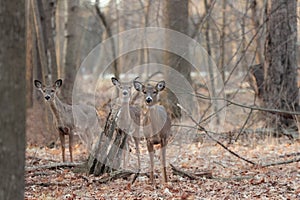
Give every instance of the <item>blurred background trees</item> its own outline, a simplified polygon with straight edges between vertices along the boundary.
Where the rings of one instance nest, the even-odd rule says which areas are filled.
[[[149,63],[159,63],[169,65],[184,75],[193,85],[197,92],[202,92],[205,88],[202,77],[210,77],[212,87],[219,81],[223,81],[225,85],[224,91],[228,99],[249,105],[256,105],[265,106],[269,108],[290,111],[298,111],[298,64],[296,59],[298,50],[297,27],[298,5],[296,1],[283,0],[277,1],[267,0],[263,1],[251,0],[240,1],[224,0],[188,0],[184,1],[176,0],[171,1],[149,0],[130,0],[126,1],[112,0],[74,1],[68,0],[54,1],[41,1],[31,0],[27,2],[27,40],[32,42],[27,42],[27,91],[32,91],[32,79],[36,78],[51,82],[58,77],[65,79],[61,95],[66,102],[72,103],[72,89],[76,75],[83,60],[94,47],[106,39],[124,31],[135,28],[154,27],[168,28],[185,34],[200,43],[217,66],[224,80],[214,80],[214,71],[210,67],[208,72],[201,72],[201,78],[197,76],[192,66],[179,55],[175,55],[156,49],[143,49],[123,55],[119,55],[119,50],[133,41],[124,42],[115,37],[110,49],[103,50],[99,56],[99,66],[105,57],[106,51],[110,52],[116,60],[110,66],[112,74],[117,77],[134,66]],[[226,120],[233,127],[241,127],[251,110],[228,107]],[[285,124],[285,128],[291,127],[288,118],[295,122],[296,116],[276,112],[275,120],[267,122],[268,126],[277,128],[277,123]],[[94,68],[80,68],[87,78],[98,70]],[[32,92],[27,92],[27,106],[32,106]],[[145,72],[150,71],[145,64]],[[235,115],[239,111],[243,116]],[[249,125],[258,124],[258,120]],[[250,98],[246,97],[245,93],[250,94]],[[292,123],[295,131],[296,123]],[[253,116],[256,120],[258,116]],[[191,52],[190,48],[187,53]]]

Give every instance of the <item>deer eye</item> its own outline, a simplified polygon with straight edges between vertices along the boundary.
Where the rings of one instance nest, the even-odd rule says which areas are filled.
[[[157,94],[157,91],[153,91],[153,94]]]
[[[56,91],[53,89],[51,89],[51,92],[54,93]]]
[[[142,94],[146,94],[148,92],[144,91],[141,91],[144,93]]]

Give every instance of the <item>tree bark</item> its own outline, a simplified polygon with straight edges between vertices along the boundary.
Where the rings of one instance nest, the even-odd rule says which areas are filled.
[[[263,31],[260,30],[260,22],[259,18],[258,5],[257,0],[253,0],[250,5],[251,11],[251,21],[253,25],[254,29],[253,30],[253,34],[256,34],[255,42],[256,44],[256,51],[255,56],[257,64],[258,63],[263,63],[263,58],[262,54],[263,52],[262,48],[263,49],[261,44],[263,44],[261,41],[261,34],[258,33]]]
[[[124,150],[126,149],[127,136],[122,130],[117,128],[115,118],[116,120],[116,113],[113,114],[112,111],[108,114],[106,121],[105,127],[99,138],[97,138],[97,142],[89,156],[87,163],[87,173],[97,176],[117,170],[121,168],[122,155]]]
[[[31,10],[31,4],[29,0],[27,1],[26,2],[26,49],[26,92],[27,90],[26,97],[26,107],[29,108],[33,106],[33,97],[32,99],[33,91],[33,86],[32,82],[33,78],[33,68],[37,66],[34,66],[36,58],[35,49],[36,47],[35,42],[33,20],[33,16]]]
[[[165,17],[164,15],[165,21],[165,27],[182,33],[188,35],[188,18],[189,14],[188,11],[188,1],[177,0],[173,0],[171,1],[165,1]],[[166,65],[171,67],[176,70],[180,73],[191,83],[191,75],[190,77],[191,68],[190,64],[184,59],[180,55],[176,55],[168,52],[165,52],[165,63]],[[187,51],[188,53],[188,46],[186,46]],[[167,40],[169,36],[165,36]]]
[[[164,19],[165,27],[172,30],[188,35],[188,16],[189,18],[188,7],[189,1],[174,0],[170,1],[164,1]],[[172,68],[184,76],[187,81],[192,85],[191,75],[190,77],[191,70],[191,66],[189,62],[182,57],[187,55],[177,55],[171,52],[165,51],[164,54],[164,64],[167,66]],[[172,118],[181,118],[181,109],[177,106],[178,100],[175,94],[170,90],[166,90],[167,94],[165,97],[161,94],[161,101],[168,111],[170,113],[172,113]],[[171,43],[169,42],[176,40],[176,38],[171,38],[173,34],[169,35],[167,31],[166,38],[166,45],[167,45],[166,49],[170,49]],[[178,41],[180,47],[185,49],[185,51],[188,55],[189,49],[188,44],[183,44]],[[170,77],[167,79],[171,80],[174,78]]]
[[[36,33],[39,53],[42,71],[43,77],[43,82],[49,84],[56,80],[58,75],[57,71],[57,64],[55,50],[54,40],[54,36],[53,32],[55,30],[52,23],[55,11],[55,1],[45,1],[31,0],[31,5],[33,10],[34,16],[35,29]]]
[[[64,101],[70,104],[72,103],[72,92],[75,79],[77,70],[79,67],[80,62],[79,53],[80,48],[79,46],[80,42],[79,42],[81,38],[80,39],[79,18],[79,1],[77,0],[73,0],[71,1],[67,1],[67,15],[66,32],[67,32],[65,40],[66,40],[66,51],[64,55],[65,55],[65,62],[63,66],[64,76],[64,83],[65,83],[62,88],[62,97]]]
[[[36,37],[36,41],[38,49],[37,53],[39,57],[37,65],[38,65],[37,71],[41,71],[42,77],[42,82],[48,84],[53,84],[53,79],[56,80],[57,78],[57,66],[55,50],[54,41],[54,37],[53,33],[54,29],[51,22],[53,18],[54,14],[55,2],[43,0],[44,1],[35,0],[31,0],[31,6],[33,13],[34,22]],[[50,125],[52,120],[51,112],[47,106],[47,109],[45,110],[44,119],[43,119],[46,124],[47,130],[53,133],[53,126]],[[45,101],[44,104],[45,106]]]
[[[25,1],[12,0],[10,1],[0,1],[0,14],[1,18],[0,23],[0,77],[1,81],[0,88],[1,97],[0,100],[0,128],[0,169],[1,173],[0,178],[0,199],[24,199],[24,176],[25,154],[25,110],[26,106],[25,99],[25,82],[26,84],[25,73],[26,58],[25,51]]]
[[[297,82],[297,68],[296,55],[297,33],[297,0],[272,0],[270,9],[268,11],[268,16],[269,18],[267,26],[267,34],[265,46],[265,67],[264,89],[263,100],[266,107],[270,108],[286,110],[299,110],[299,100]],[[272,121],[276,126],[283,127],[288,127],[294,125],[293,116],[287,115],[280,115],[272,114]]]

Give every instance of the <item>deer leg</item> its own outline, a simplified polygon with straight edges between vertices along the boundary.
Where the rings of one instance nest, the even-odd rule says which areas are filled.
[[[163,182],[166,183],[167,183],[168,179],[167,181],[166,168],[166,148],[167,147],[163,146],[161,148],[161,164],[162,170]]]
[[[61,144],[62,156],[63,162],[65,162],[65,134],[61,128],[59,128],[59,135]]]
[[[136,145],[136,150],[138,161],[138,173],[140,170],[140,157],[139,142],[139,138],[134,137],[135,147]]]
[[[125,138],[125,143],[122,149],[122,153],[123,159],[122,158],[123,162],[123,169],[126,169],[128,163],[130,151],[129,140],[131,139],[128,137]],[[122,134],[126,134],[125,132]]]
[[[72,149],[73,139],[73,133],[71,132],[69,132],[69,145],[70,159],[72,163],[73,161]]]
[[[154,183],[154,151],[153,144],[147,141],[147,147],[150,159],[150,181],[153,185]]]

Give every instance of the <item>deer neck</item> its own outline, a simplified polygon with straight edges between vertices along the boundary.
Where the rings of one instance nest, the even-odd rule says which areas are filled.
[[[62,119],[61,118],[61,114],[63,111],[65,106],[64,105],[56,95],[54,99],[54,100],[50,102],[50,107],[52,111],[53,114],[57,120],[58,123],[60,123]]]
[[[121,106],[119,114],[119,127],[122,129],[127,128],[128,125],[129,127],[131,117],[130,114],[130,110],[129,101],[122,101],[121,104]]]
[[[149,106],[147,107],[145,115],[146,119],[146,124],[152,124],[150,125],[155,126],[162,127],[165,123],[168,117],[166,112],[163,106],[162,106],[155,104],[156,105]]]

